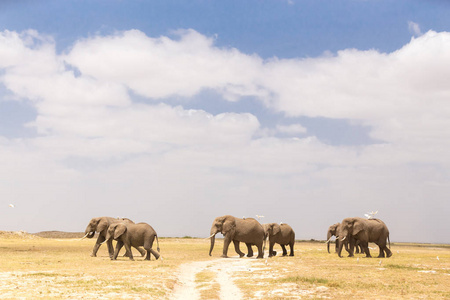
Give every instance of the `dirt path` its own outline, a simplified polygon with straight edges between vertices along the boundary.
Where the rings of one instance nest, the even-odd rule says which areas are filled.
[[[179,279],[179,283],[175,288],[172,299],[179,299],[194,300],[201,299],[196,280],[196,275],[201,272],[206,271],[214,272],[216,276],[214,282],[220,285],[220,299],[242,299],[243,296],[240,290],[234,283],[233,274],[237,272],[241,272],[249,269],[254,259],[227,258],[227,259],[219,258],[221,259],[206,261],[196,262],[185,264],[180,267],[178,279]]]

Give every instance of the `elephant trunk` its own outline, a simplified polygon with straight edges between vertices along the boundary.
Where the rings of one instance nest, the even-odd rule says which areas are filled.
[[[113,235],[108,231],[106,235],[105,239],[101,244],[105,243],[107,242],[113,238]]]
[[[87,228],[85,231],[85,237],[84,235],[83,239],[86,238],[93,238],[95,234],[95,231],[93,231]]]
[[[341,255],[343,246],[344,244],[342,240],[339,240],[338,255],[339,257],[343,257]]]
[[[215,242],[215,235],[218,233],[214,230],[211,230],[210,235],[211,243],[210,248],[209,255],[210,257],[213,250]]]
[[[329,254],[330,252],[330,240],[332,236],[331,232],[329,231],[328,230],[327,237],[327,250]]]

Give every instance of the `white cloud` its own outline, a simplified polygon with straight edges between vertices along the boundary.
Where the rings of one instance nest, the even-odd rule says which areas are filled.
[[[421,36],[422,34],[419,24],[415,23],[416,22],[409,21],[408,24],[409,31],[415,36]]]
[[[97,37],[77,42],[65,59],[68,63],[75,65],[84,75],[95,77],[100,80],[124,84],[138,93],[149,98],[162,98],[174,95],[189,97],[206,88],[220,89],[227,93],[229,89],[234,93],[241,95],[248,93],[257,94],[259,90],[253,81],[261,65],[261,58],[254,56],[249,56],[241,53],[235,49],[218,49],[213,46],[214,39],[206,37],[193,30],[178,31],[179,40],[173,40],[166,37],[150,38],[138,30],[132,30],[105,37]]]
[[[281,125],[277,125],[277,130],[282,133],[293,134],[291,135],[299,134],[303,134],[307,132],[307,129],[301,125],[299,124],[293,124],[285,126]]]
[[[327,226],[347,216],[377,209],[395,221],[396,213],[406,207],[414,214],[434,212],[449,191],[448,180],[450,128],[449,87],[446,80],[450,77],[450,34],[429,31],[393,53],[349,49],[321,57],[304,59],[271,59],[266,61],[255,55],[246,55],[235,49],[224,49],[214,46],[214,40],[192,30],[180,31],[175,39],[167,37],[151,38],[136,29],[107,36],[97,36],[79,41],[63,55],[56,54],[55,42],[32,31],[20,34],[6,31],[0,34],[0,82],[18,98],[28,99],[37,110],[37,118],[28,125],[37,129],[39,137],[23,139],[0,138],[0,192],[8,203],[29,203],[30,227],[36,219],[53,215],[41,207],[55,205],[62,211],[85,213],[87,221],[93,215],[127,215],[141,220],[158,203],[159,213],[153,217],[162,224],[167,213],[179,216],[205,209],[208,219],[198,218],[185,228],[196,232],[180,232],[178,228],[163,229],[176,234],[201,234],[198,226],[209,227],[210,217],[226,213],[241,215],[261,214],[281,217],[298,226],[306,225],[298,212],[308,210],[308,215],[323,214],[322,226]],[[163,103],[167,97],[180,96],[188,100],[204,89],[214,89],[232,102],[244,96],[254,96],[270,109],[287,115],[345,119],[371,127],[370,135],[384,143],[357,147],[325,145],[314,136],[283,139],[259,134],[262,129],[256,116],[249,113],[226,113],[215,115],[203,110],[189,110]],[[310,133],[301,123],[288,126],[276,125],[277,131],[290,136]],[[439,214],[449,210],[444,204],[419,236],[428,239],[427,231],[434,223],[445,221]],[[134,101],[131,91],[148,99],[147,103]],[[430,207],[420,207],[424,198],[429,202]],[[92,211],[84,212],[84,206],[92,206]],[[223,205],[230,201],[229,212]]]

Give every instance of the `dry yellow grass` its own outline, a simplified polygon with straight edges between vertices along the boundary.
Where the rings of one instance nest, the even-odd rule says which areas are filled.
[[[89,256],[95,240],[63,239],[50,239],[40,238],[28,235],[24,236],[0,234],[0,255],[2,259],[0,265],[0,292],[1,298],[42,298],[71,299],[84,297],[90,299],[107,298],[111,299],[131,297],[135,299],[166,298],[170,295],[177,280],[177,269],[180,264],[193,260],[210,259],[207,255],[207,246],[203,240],[183,239],[160,239],[161,252],[163,260],[144,261],[135,249],[135,262],[120,256],[117,261],[110,261],[106,246],[102,246],[95,258]]]
[[[222,246],[220,240],[216,241],[216,247],[212,257],[208,257],[209,241],[200,239],[160,239],[161,252],[164,261],[145,261],[136,253],[135,262],[121,256],[117,261],[111,261],[107,255],[106,246],[100,248],[99,257],[93,258],[89,256],[94,240],[60,239],[46,239],[28,235],[0,234],[0,281],[0,298],[8,298],[99,299],[131,298],[136,299],[170,299],[174,287],[177,282],[178,268],[183,263],[206,260],[213,262],[220,260]],[[250,299],[322,298],[345,299],[351,298],[372,299],[450,299],[450,247],[436,246],[392,245],[393,257],[387,259],[365,258],[360,254],[355,258],[340,258],[334,253],[328,255],[324,243],[296,243],[296,257],[277,257],[260,260],[245,258],[239,260],[245,268],[231,270],[236,283],[241,289],[245,298]],[[195,275],[196,286],[202,299],[219,299],[220,286],[217,282],[216,274],[208,270],[202,270]],[[378,250],[372,250],[372,255],[378,255]],[[231,248],[228,255],[235,255]]]
[[[247,297],[261,296],[265,299],[285,299],[289,297],[302,295],[307,298],[360,299],[450,299],[450,247],[442,245],[437,246],[429,245],[425,246],[396,244],[391,247],[394,254],[391,258],[375,258],[378,254],[378,247],[370,252],[374,258],[366,258],[361,254],[356,254],[356,258],[340,258],[334,253],[328,254],[324,245],[320,243],[296,243],[296,257],[274,257],[263,263],[266,267],[255,271],[250,280],[241,281],[240,288],[244,290]]]

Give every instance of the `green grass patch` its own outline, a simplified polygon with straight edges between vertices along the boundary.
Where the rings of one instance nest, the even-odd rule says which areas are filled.
[[[312,277],[294,276],[289,276],[277,280],[275,281],[282,283],[301,283],[299,282],[314,284],[320,284],[327,285],[331,282],[327,279],[323,278]]]
[[[414,267],[405,265],[391,264],[387,264],[383,267],[393,269],[409,270],[414,271],[425,270],[422,268]]]

